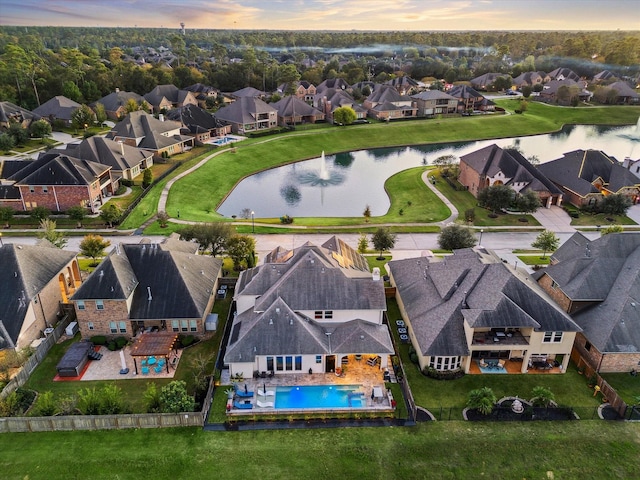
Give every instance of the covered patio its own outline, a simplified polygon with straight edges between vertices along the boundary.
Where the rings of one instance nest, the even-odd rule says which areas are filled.
[[[146,369],[147,374],[152,367],[156,372],[158,368],[165,369],[169,374],[169,364],[178,358],[177,351],[175,344],[178,337],[178,333],[162,331],[164,332],[150,332],[139,335],[134,345],[132,346],[130,354],[134,361],[135,374],[140,373],[138,363],[140,363],[140,371],[144,374]]]

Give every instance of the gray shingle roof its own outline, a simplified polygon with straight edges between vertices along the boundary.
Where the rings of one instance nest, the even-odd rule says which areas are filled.
[[[75,158],[64,154],[60,154],[55,153],[46,153],[36,160],[30,163],[9,178],[14,181],[19,185],[89,185],[112,167],[87,160]]]
[[[75,157],[109,166],[114,170],[123,171],[135,166],[154,155],[154,151],[138,148],[100,136],[94,136],[84,139],[80,144],[69,144],[64,150],[51,150],[47,153],[54,151],[61,153],[65,152]]]
[[[138,103],[144,102],[144,97],[134,92],[118,91],[117,92],[113,92],[97,101],[92,104],[94,107],[96,103],[101,103],[105,108],[106,111],[115,112],[120,108],[126,106],[128,100],[132,99]]]
[[[222,120],[237,124],[252,124],[257,122],[257,115],[265,113],[277,113],[277,110],[258,98],[252,97],[239,97],[236,101],[220,109],[216,113],[216,117]]]
[[[270,105],[278,111],[278,116],[282,117],[303,116],[321,116],[324,114],[302,100],[295,96],[286,96]]]
[[[581,235],[575,234],[557,250],[553,257],[560,260],[557,264],[548,266],[544,271],[570,299],[590,301],[592,306],[573,314],[573,318],[584,331],[585,337],[601,352],[640,352],[640,266],[640,232],[608,234],[590,242]]]
[[[30,302],[51,280],[58,276],[62,269],[75,257],[75,253],[56,248],[46,241],[36,246],[28,245],[4,244],[0,249],[0,319],[4,328],[0,328],[0,349],[10,347],[16,344]]]
[[[185,142],[185,138],[177,134],[172,136],[162,135],[181,128],[181,124],[170,120],[161,121],[141,110],[128,114],[123,120],[116,124],[106,137],[111,139],[118,138],[140,139],[136,147],[150,149],[156,151],[174,145]]]
[[[467,249],[454,252],[453,256],[442,259],[415,258],[390,262],[389,267],[399,294],[405,307],[414,334],[423,355],[446,356],[469,355],[463,323],[465,318],[473,328],[485,327],[496,328],[519,327],[532,327],[539,331],[578,331],[579,327],[565,314],[551,302],[531,278],[521,272],[515,272],[503,264],[497,256]]]
[[[0,104],[0,122],[5,123],[12,121],[16,121],[21,123],[25,120],[36,120],[40,118],[40,116],[30,111],[16,105],[10,102],[2,101]]]
[[[70,121],[72,117],[72,113],[77,109],[81,107],[81,104],[63,96],[55,96],[43,104],[33,110],[33,113],[43,117],[48,117]]]
[[[197,106],[189,104],[172,110],[166,114],[167,119],[182,123],[191,133],[195,133],[199,131],[209,131],[224,127],[227,123],[217,118],[216,116]]]

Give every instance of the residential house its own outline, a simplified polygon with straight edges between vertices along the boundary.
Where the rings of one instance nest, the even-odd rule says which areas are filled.
[[[136,177],[141,174],[143,170],[152,166],[154,162],[154,151],[133,147],[121,141],[116,141],[103,137],[97,136],[93,136],[85,139],[80,144],[68,144],[65,149],[56,149],[50,150],[46,153],[51,153],[56,152],[60,154],[67,154],[80,159],[88,160],[92,162],[103,164],[111,167],[111,173],[114,183],[123,178],[127,180],[132,180]]]
[[[41,117],[46,118],[51,124],[56,120],[64,122],[68,127],[72,122],[72,115],[74,111],[81,107],[82,105],[64,96],[55,96],[43,104],[33,110],[33,112]]]
[[[474,371],[488,360],[511,362],[507,371],[525,373],[531,368],[558,365],[561,373],[566,371],[575,335],[580,329],[542,290],[527,273],[505,264],[495,253],[480,248],[456,250],[453,255],[439,259],[435,257],[412,258],[389,262],[388,269],[392,285],[396,287],[396,298],[411,342],[417,353],[420,369],[432,368],[438,371],[462,370],[468,374],[473,367]]]
[[[179,122],[183,125],[182,133],[194,137],[198,143],[203,144],[209,142],[212,138],[221,137],[231,133],[231,124],[225,121],[220,120],[216,115],[208,112],[202,108],[192,105],[186,105],[170,111],[166,114],[166,119]]]
[[[507,74],[501,73],[486,73],[470,80],[471,87],[478,90],[486,91],[490,89],[494,89],[493,85],[497,79],[502,77],[509,78],[511,77]]]
[[[310,105],[297,96],[288,95],[284,97],[280,100],[271,104],[277,111],[278,124],[282,126],[294,125],[302,123],[315,123],[319,121],[323,121],[325,117],[324,113]]]
[[[182,135],[181,130],[182,126],[180,123],[164,119],[164,115],[160,114],[158,119],[142,110],[138,110],[127,115],[123,120],[116,124],[106,137],[116,141],[120,141],[131,146],[152,151],[159,155],[171,155],[189,150],[194,144],[193,137]]]
[[[583,330],[577,334],[574,344],[573,359],[578,366],[586,366],[597,372],[628,372],[640,370],[640,308],[637,295],[640,290],[640,233],[636,232],[608,234],[591,241],[581,233],[577,232],[564,243],[552,256],[550,265],[538,273],[538,283]]]
[[[216,118],[229,123],[233,133],[239,134],[243,134],[254,131],[267,129],[276,127],[278,122],[277,117],[278,112],[275,108],[256,97],[249,96],[247,97],[240,97],[234,102],[220,109],[216,113]]]
[[[520,75],[513,79],[513,84],[517,89],[521,89],[526,86],[532,87],[536,85],[545,83],[545,82],[550,80],[545,72],[541,71],[530,71],[521,73]]]
[[[33,161],[31,160],[16,160],[11,159],[7,160],[0,160],[0,206],[10,208],[15,211],[22,211],[23,209],[22,199],[20,193],[20,189],[14,185],[14,181],[6,180]]]
[[[635,175],[636,177],[640,178],[640,158],[633,161],[630,157],[626,157],[623,162],[623,167],[625,168]],[[1,175],[0,178],[2,178]],[[640,118],[639,121],[640,123]]]
[[[406,95],[401,95],[392,85],[381,85],[365,99],[363,105],[368,111],[368,115],[379,120],[389,120],[401,118],[412,118],[417,116],[417,107],[412,98]]]
[[[326,79],[322,82],[316,87],[316,95],[324,92],[328,90],[349,90],[350,88],[349,84],[345,80],[341,78],[333,78],[329,79]]]
[[[580,76],[570,69],[566,68],[560,67],[548,73],[549,80],[556,80],[560,81],[569,79],[577,82],[581,80]]]
[[[277,375],[300,373],[327,373],[336,371],[350,355],[364,355],[378,357],[381,369],[388,366],[389,357],[394,351],[388,328],[383,322],[386,305],[383,281],[377,269],[372,275],[364,258],[341,240],[333,236],[320,247],[309,243],[292,250],[277,248],[266,256],[263,265],[241,272],[236,288],[234,298],[237,307],[224,360],[232,375],[239,374],[249,377],[256,372],[273,372]]]
[[[23,349],[42,336],[45,329],[55,325],[62,316],[62,304],[67,303],[69,298],[81,283],[80,271],[75,253],[57,248],[46,241],[41,241],[36,245],[3,244],[0,248],[0,320],[0,349]]]
[[[93,108],[98,102],[104,106],[107,117],[113,120],[120,120],[127,115],[127,103],[131,100],[135,101],[139,106],[147,101],[140,95],[134,92],[127,92],[116,89],[116,91],[111,93],[110,94],[91,104]]]
[[[484,188],[497,185],[507,185],[517,194],[529,191],[534,191],[540,199],[542,205],[549,209],[551,205],[561,205],[563,193],[560,189],[525,158],[521,153],[514,149],[503,149],[493,144],[460,157],[460,171],[458,179],[461,184],[467,187],[470,193],[477,197],[479,192]]]
[[[198,254],[198,244],[170,237],[161,243],[150,243],[144,240],[138,244],[120,244],[110,252],[72,297],[82,338],[98,335],[133,337],[139,331],[150,328],[193,334],[204,334],[206,320],[212,309],[223,262],[217,258]]]
[[[412,99],[416,102],[417,110],[417,116],[422,117],[431,117],[437,115],[445,115],[457,113],[458,99],[444,92],[436,90],[427,90],[411,96]]]
[[[195,94],[188,90],[182,90],[172,84],[166,84],[162,85],[158,85],[150,92],[144,95],[144,98],[148,104],[152,106],[155,112],[160,112],[164,113],[169,110],[187,105],[198,105],[198,101]]]
[[[300,80],[293,85],[293,95],[299,99],[309,104],[313,101],[313,96],[317,93],[316,88],[313,84],[309,82],[304,80]],[[285,96],[288,92],[290,85],[289,83],[284,83],[278,86],[277,92]]]
[[[384,82],[384,84],[392,87],[402,96],[408,95],[412,95],[418,93],[422,88],[421,84],[417,81],[410,77],[403,75]]]
[[[619,78],[609,70],[604,70],[593,76],[592,83],[610,83],[619,80]]]
[[[579,208],[586,206],[592,206],[601,201],[604,196],[612,194],[621,194],[627,196],[633,204],[640,202],[640,179],[621,164],[615,158],[597,150],[576,150],[565,154],[561,158],[539,165],[538,170],[554,183],[563,191],[565,200]]]
[[[14,187],[19,189],[21,201],[20,210],[27,211],[40,206],[53,211],[65,211],[71,207],[80,205],[89,208],[95,213],[98,206],[104,203],[104,198],[113,194],[116,187],[111,175],[111,166],[105,165],[85,159],[76,158],[66,153],[53,152],[43,154],[36,160],[31,162],[7,179]]]
[[[0,104],[0,129],[8,129],[13,122],[19,124],[24,128],[28,128],[33,121],[37,121],[41,117],[32,112],[7,101],[2,101]]]
[[[344,107],[349,107],[353,109],[356,114],[356,119],[365,119],[369,111],[363,106],[357,103],[353,97],[346,91],[341,89],[336,89],[330,88],[316,94],[313,101],[313,106],[324,113],[327,120],[333,123],[333,113],[337,108]]]
[[[185,86],[185,90],[191,91],[196,97],[198,104],[201,108],[207,108],[207,100],[216,100],[221,91],[213,87],[200,83],[196,83],[196,84],[186,87]]]
[[[616,104],[631,104],[636,105],[640,103],[640,95],[624,81],[618,81],[608,85],[608,89],[609,88],[616,91],[615,100],[614,100]]]
[[[464,85],[455,85],[447,93],[458,100],[458,112],[463,113],[473,111],[488,111],[494,109],[495,104],[486,98],[471,87]]]
[[[232,92],[231,91],[231,96],[237,99],[244,97],[253,98],[257,98],[261,100],[264,100],[266,96],[266,93],[255,88],[251,87],[246,87]]]
[[[539,100],[549,103],[557,103],[563,105],[568,105],[576,98],[580,101],[589,101],[593,94],[586,89],[586,84],[583,82],[577,82],[572,79],[565,79],[563,80],[553,80],[545,84],[543,89],[540,93]]]

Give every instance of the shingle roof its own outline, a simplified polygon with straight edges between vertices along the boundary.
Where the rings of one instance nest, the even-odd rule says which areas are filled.
[[[154,155],[154,151],[138,148],[100,136],[94,136],[84,139],[80,144],[70,144],[63,150],[54,150],[60,153],[66,152],[74,157],[88,160],[105,165],[111,166],[113,170],[122,171],[134,167]]]
[[[411,95],[411,98],[421,100],[425,100],[425,101],[442,99],[453,100],[457,100],[457,98],[444,92],[436,90],[427,90],[429,91],[424,91],[417,94]]]
[[[138,148],[145,148],[157,151],[175,144],[180,144],[186,140],[179,135],[168,136],[163,134],[180,129],[181,125],[180,123],[169,120],[162,121],[143,111],[139,110],[128,114],[123,120],[116,124],[106,137],[112,139],[117,137],[124,138],[139,139]]]
[[[37,114],[18,106],[10,102],[2,101],[0,104],[0,122],[4,123],[8,123],[10,121],[16,121],[21,122],[24,120],[36,120],[40,118]]]
[[[256,122],[258,114],[269,113],[277,113],[277,110],[260,99],[253,97],[239,97],[236,101],[220,109],[216,113],[216,117],[222,120],[237,124],[251,124]]]
[[[0,248],[0,320],[2,324],[0,331],[0,348],[10,348],[16,344],[30,302],[51,280],[58,276],[64,267],[75,258],[75,253],[56,248],[46,241],[38,245],[28,245],[6,244]]]
[[[167,113],[166,118],[177,122],[181,122],[184,126],[188,128],[191,133],[195,133],[199,131],[209,131],[226,126],[228,123],[218,118],[214,115],[195,105],[189,104],[172,110]]]
[[[265,96],[265,92],[259,90],[253,87],[247,87],[240,89],[233,92],[232,93],[233,96],[238,97],[261,97]]]
[[[399,294],[405,307],[413,332],[423,355],[449,356],[468,355],[468,347],[463,324],[466,319],[472,327],[504,328],[509,327],[532,327],[539,331],[578,331],[579,327],[565,314],[556,307],[529,276],[521,272],[515,272],[503,264],[498,257],[491,253],[487,254],[469,249],[455,251],[454,255],[440,260],[433,258],[416,258],[389,262],[389,267]]]
[[[115,112],[120,108],[126,106],[128,100],[132,99],[138,103],[144,101],[144,97],[134,92],[118,91],[117,92],[113,92],[97,101],[92,104],[94,107],[96,103],[101,103],[105,108],[106,111],[110,111]]]
[[[323,116],[322,112],[295,96],[286,96],[270,105],[278,111],[278,116],[282,117],[303,116]]]
[[[46,153],[36,160],[30,163],[9,178],[9,180],[14,180],[17,185],[89,185],[112,167],[87,160],[75,158],[67,155],[54,152],[55,153]]]
[[[43,117],[50,117],[70,121],[72,117],[72,113],[82,105],[64,96],[55,96],[43,104],[33,110],[34,113]]]
[[[594,305],[572,315],[574,320],[584,331],[585,337],[601,352],[640,352],[640,308],[638,294],[640,290],[640,233],[635,232],[609,234],[589,242],[582,234],[576,234],[564,243],[553,256],[560,262],[544,269],[543,275],[548,275],[569,299],[589,302]]]

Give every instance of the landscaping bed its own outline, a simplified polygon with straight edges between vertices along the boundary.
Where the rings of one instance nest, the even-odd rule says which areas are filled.
[[[561,407],[554,405],[546,407],[538,407],[530,405],[525,400],[520,400],[524,408],[523,413],[517,413],[512,409],[513,399],[505,399],[497,404],[489,415],[483,415],[475,409],[469,409],[465,410],[465,416],[467,421],[536,421],[541,420],[552,421],[577,420],[578,418],[571,408]]]

